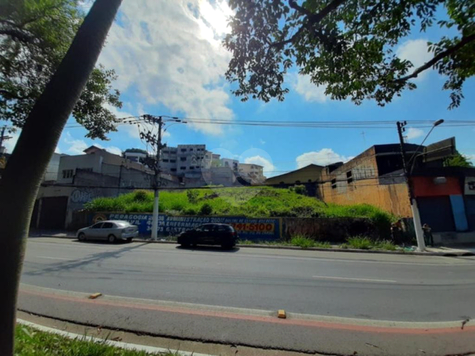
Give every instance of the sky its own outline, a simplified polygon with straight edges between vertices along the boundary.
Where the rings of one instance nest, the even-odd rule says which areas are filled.
[[[243,120],[309,120],[313,121],[378,120],[475,120],[475,82],[473,78],[465,83],[464,92],[465,98],[458,109],[447,110],[450,103],[449,92],[441,90],[445,79],[432,70],[424,72],[415,82],[419,89],[405,92],[384,108],[369,100],[358,106],[348,100],[335,102],[325,95],[324,88],[311,84],[309,78],[298,74],[297,68],[293,68],[286,78],[286,86],[291,90],[283,103],[272,99],[269,103],[253,100],[243,103],[230,92],[231,86],[223,77],[231,56],[221,45],[222,38],[229,30],[226,20],[233,14],[225,0],[124,0],[98,61],[107,68],[116,70],[119,79],[113,85],[121,91],[122,109],[109,108],[120,118],[145,114],[177,116],[191,118],[218,119],[236,122]],[[190,119],[187,124],[169,125],[163,139],[170,146],[181,144],[206,144],[207,149],[228,158],[236,158],[242,162],[263,164],[266,176],[278,175],[313,163],[323,165],[339,161],[347,161],[373,145],[398,142],[396,126],[382,129],[350,129],[290,128],[195,124]],[[136,125],[121,125],[118,132],[109,134],[109,141],[92,140],[85,138],[86,131],[76,125],[72,117],[65,127],[56,152],[73,155],[81,154],[83,150],[93,144],[118,154],[128,148],[145,148],[138,135]],[[435,28],[425,33],[415,32],[397,47],[396,52],[400,57],[411,60],[416,67],[431,58],[426,42],[440,39],[441,31]],[[474,127],[446,127],[442,124],[434,129],[426,143],[435,142],[455,135],[458,150],[475,162]],[[420,143],[428,130],[409,126],[406,135],[407,142]],[[5,144],[11,153],[16,136]],[[85,10],[91,3],[86,2]]]

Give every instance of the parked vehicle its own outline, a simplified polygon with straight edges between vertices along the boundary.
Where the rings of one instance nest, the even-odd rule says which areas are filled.
[[[223,224],[203,224],[191,230],[185,231],[179,235],[177,240],[179,244],[184,247],[201,244],[208,245],[220,245],[224,248],[229,249],[235,246],[237,239],[237,233],[231,225]]]
[[[80,241],[84,241],[90,239],[101,240],[105,240],[111,243],[121,240],[131,242],[133,238],[138,236],[138,227],[135,225],[133,225],[126,221],[114,220],[109,220],[98,222],[91,226],[80,229],[77,233],[77,237]]]

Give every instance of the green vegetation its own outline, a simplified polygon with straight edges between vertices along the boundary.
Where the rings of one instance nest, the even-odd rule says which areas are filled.
[[[290,245],[294,246],[298,246],[302,248],[303,249],[315,247],[316,248],[330,248],[332,247],[330,243],[326,242],[316,241],[306,236],[302,235],[296,235],[298,236],[293,236],[290,240]]]
[[[457,151],[454,155],[448,158],[444,161],[444,166],[449,167],[460,167],[469,168],[473,167],[473,165],[469,159],[468,157],[463,155],[458,152]]]
[[[288,241],[261,241],[241,240],[237,243],[240,245],[250,245],[257,244],[261,245],[284,246],[295,246],[303,248],[301,249],[314,248],[335,248],[350,249],[377,250],[382,250],[393,251],[397,250],[397,246],[390,241],[384,240],[374,240],[365,236],[356,236],[348,238],[346,243],[337,246],[332,245],[330,242],[324,241],[317,241],[305,235],[295,235]]]
[[[86,340],[86,336],[82,339],[70,339],[57,335],[40,331],[26,326],[19,325],[16,327],[15,348],[15,356],[29,356],[33,355],[40,356],[128,356],[142,356],[151,355],[172,356],[176,354],[172,353],[149,353],[142,351],[126,350],[111,346],[108,346],[105,342],[95,342]]]
[[[394,217],[378,208],[365,204],[346,206],[327,204],[314,198],[299,194],[292,189],[280,189],[269,187],[244,187],[236,188],[197,189],[192,190],[164,191],[160,192],[160,211],[170,214],[191,215],[226,215],[256,217],[319,217],[338,218],[342,217],[369,218],[379,227],[389,230],[389,226]],[[87,204],[86,209],[93,211],[126,212],[153,212],[153,192],[139,190],[132,193],[125,194],[114,198],[98,198]]]
[[[347,243],[340,246],[343,248],[365,249],[388,250],[393,251],[397,249],[397,246],[390,241],[384,240],[374,240],[368,237],[364,236],[355,236],[347,239]]]

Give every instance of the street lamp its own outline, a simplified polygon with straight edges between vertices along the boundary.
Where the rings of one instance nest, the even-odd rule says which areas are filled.
[[[409,173],[407,168],[409,163],[415,158],[417,153],[424,143],[429,136],[433,129],[443,123],[444,121],[442,118],[434,122],[430,130],[422,142],[418,147],[408,162],[406,162],[405,155],[405,151],[403,134],[404,128],[407,124],[407,122],[397,122],[397,125],[400,142],[401,153],[402,157],[403,168],[405,180],[408,188],[409,198],[411,206],[417,243],[419,251],[425,251],[425,244],[418,206],[413,191],[411,182],[409,178]],[[412,167],[411,170],[412,173]]]

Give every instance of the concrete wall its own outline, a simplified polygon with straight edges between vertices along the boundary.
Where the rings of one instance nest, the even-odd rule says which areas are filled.
[[[379,238],[381,234],[386,234],[389,232],[379,232],[378,230],[369,219],[345,218],[282,218],[282,234],[284,239],[288,239],[296,235],[304,235],[318,241],[326,241],[338,243],[344,243],[348,237],[362,235],[375,238]]]
[[[101,173],[101,167],[103,159],[100,155],[94,155],[63,156],[60,159],[58,175],[58,183],[65,184],[69,184],[73,182],[73,177],[67,178],[63,178],[63,171],[68,170],[73,170],[73,176],[76,172],[76,168],[83,169],[92,169],[92,171],[97,173]]]

